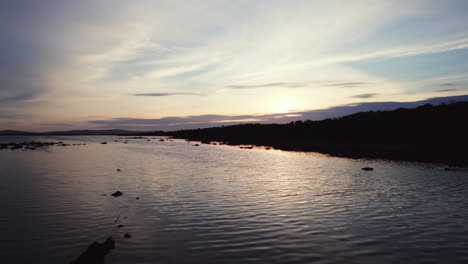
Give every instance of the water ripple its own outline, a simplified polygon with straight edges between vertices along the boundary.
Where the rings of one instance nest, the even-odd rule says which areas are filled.
[[[51,147],[44,151],[0,151],[0,163],[2,167],[2,182],[0,186],[1,226],[5,227],[0,234],[0,257],[10,263],[66,263],[74,258],[93,241],[102,240],[111,235],[116,239],[117,247],[108,257],[110,263],[375,263],[466,263],[468,259],[468,227],[465,222],[468,217],[468,171],[462,170],[445,172],[442,166],[422,164],[332,158],[317,154],[254,149],[247,151],[227,146],[201,146],[196,148],[184,141],[161,142],[115,137],[47,137],[43,141],[62,141],[88,144],[80,147]],[[109,194],[120,189],[125,195],[115,198]],[[360,169],[371,165],[375,170],[369,173]],[[132,239],[123,238],[124,233],[132,233]]]

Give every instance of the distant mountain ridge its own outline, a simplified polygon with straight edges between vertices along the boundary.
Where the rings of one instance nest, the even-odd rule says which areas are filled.
[[[144,132],[140,131],[132,131],[117,129],[110,129],[108,130],[76,130],[62,131],[40,132],[31,132],[11,130],[6,130],[0,131],[0,135],[127,135],[140,134]]]

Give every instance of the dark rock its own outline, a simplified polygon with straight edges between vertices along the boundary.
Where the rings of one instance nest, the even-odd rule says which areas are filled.
[[[117,171],[121,171],[121,169],[117,169]]]
[[[70,262],[70,264],[102,264],[106,263],[104,261],[105,257],[110,251],[111,250],[115,248],[115,241],[111,238],[113,237],[108,237],[104,243],[95,242],[90,245],[77,259]]]
[[[101,142],[101,144],[107,144],[107,142]]]
[[[117,191],[112,194],[111,195],[115,197],[117,197],[123,195],[123,193],[119,191]]]
[[[199,144],[195,144],[192,146],[201,146]]]
[[[127,239],[132,237],[133,236],[128,233],[127,232],[124,236],[126,239],[127,237]]]
[[[166,140],[163,139],[158,140],[161,141],[161,142]]]
[[[362,170],[367,171],[373,171],[374,169],[370,167],[363,167]]]
[[[138,200],[141,198],[137,197],[135,198]]]
[[[120,224],[116,227],[121,228],[125,226],[122,224]]]

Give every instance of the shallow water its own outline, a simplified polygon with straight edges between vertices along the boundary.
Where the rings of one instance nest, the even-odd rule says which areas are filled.
[[[204,145],[196,147],[181,140],[161,142],[157,140],[128,139],[127,145],[121,137],[50,137],[46,138],[0,137],[0,141],[63,141],[67,143],[87,143],[83,146],[52,147],[29,151],[0,150],[0,258],[3,263],[67,263],[77,257],[91,242],[113,236],[117,247],[107,258],[108,263],[396,263],[468,263],[468,170],[445,171],[443,165],[431,164],[333,158],[318,154]],[[108,194],[118,190],[125,194],[120,197],[113,197]],[[364,166],[374,167],[374,171],[361,171]],[[132,235],[130,239],[123,238],[125,232]],[[107,141],[106,146],[98,143],[102,141]],[[115,228],[119,224],[124,224],[123,228]]]

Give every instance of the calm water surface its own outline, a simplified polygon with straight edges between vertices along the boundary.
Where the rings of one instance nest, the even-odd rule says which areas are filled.
[[[83,146],[52,147],[30,151],[0,150],[0,263],[67,263],[78,256],[91,242],[113,236],[117,247],[107,258],[107,263],[395,263],[468,263],[468,170],[446,171],[442,165],[333,158],[317,154],[206,145],[196,147],[181,140],[161,142],[157,140],[129,139],[126,145],[121,137],[51,137],[31,139],[45,141],[63,141],[67,143],[87,143]],[[0,137],[0,141],[31,141],[29,137]],[[108,195],[117,190],[124,192],[123,196],[116,198]],[[364,166],[374,167],[374,171],[361,171]],[[122,238],[125,233],[133,235],[130,239]],[[124,228],[115,228],[119,224],[124,224]],[[107,145],[98,144],[107,140]]]

